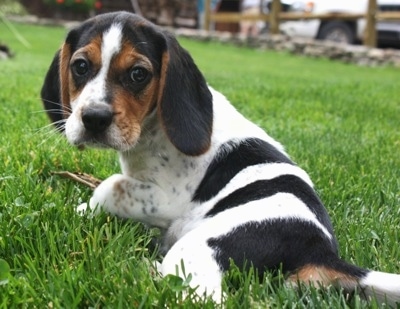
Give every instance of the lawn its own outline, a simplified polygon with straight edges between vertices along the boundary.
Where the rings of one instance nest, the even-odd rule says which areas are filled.
[[[212,301],[194,295],[183,282],[174,277],[160,278],[149,272],[148,261],[155,258],[148,245],[156,230],[146,230],[139,224],[103,215],[93,218],[77,216],[73,208],[90,197],[91,191],[85,187],[54,175],[52,171],[82,171],[103,179],[120,170],[115,152],[86,149],[82,151],[69,146],[61,136],[52,131],[42,107],[39,94],[43,78],[54,53],[67,33],[64,29],[22,25],[14,26],[30,42],[30,47],[23,46],[4,25],[0,23],[0,41],[9,44],[16,54],[13,60],[0,62],[0,174],[0,307],[72,308],[77,307],[214,308]],[[399,88],[400,70],[392,68],[366,68],[318,59],[295,57],[285,54],[183,40],[182,44],[190,51],[211,85],[225,94],[239,110],[284,144],[294,160],[309,172],[331,216],[339,242],[342,257],[363,267],[400,274],[400,92]],[[224,284],[228,293],[227,308],[287,307],[292,308],[371,307],[356,296],[348,300],[340,293],[332,289],[321,291],[304,287],[300,292],[283,288],[281,278],[271,278],[269,274],[261,284],[254,278],[252,272],[243,273],[233,268]],[[182,299],[182,289],[190,295]]]

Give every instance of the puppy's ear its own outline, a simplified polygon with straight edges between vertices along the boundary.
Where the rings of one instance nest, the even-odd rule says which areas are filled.
[[[46,75],[41,91],[41,98],[43,102],[46,111],[50,119],[54,124],[58,130],[63,131],[63,122],[62,124],[63,116],[62,105],[60,93],[59,63],[60,61],[60,51],[58,51],[55,56]]]
[[[69,63],[71,54],[69,45],[65,43],[61,49],[55,55],[47,73],[41,91],[41,97],[46,111],[50,119],[58,130],[63,131],[64,129],[64,121],[63,121],[70,112],[69,83]]]
[[[205,153],[210,148],[213,118],[212,97],[205,80],[203,76],[186,50],[181,47],[174,37],[169,34],[165,34],[166,44],[165,50],[162,56],[162,60],[160,84],[160,91],[158,99],[158,111],[163,125],[168,137],[178,150],[188,155],[195,156]]]

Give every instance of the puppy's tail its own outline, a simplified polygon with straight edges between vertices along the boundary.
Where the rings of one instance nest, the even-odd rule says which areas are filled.
[[[307,284],[312,284],[317,287],[320,286],[334,286],[342,289],[348,293],[357,292],[362,297],[368,300],[376,299],[380,304],[385,303],[393,307],[400,305],[400,275],[375,271],[366,270],[350,264],[342,260],[338,259],[327,265],[315,265],[309,264],[302,267],[294,274],[288,278],[288,283],[295,285],[299,282],[303,282]]]

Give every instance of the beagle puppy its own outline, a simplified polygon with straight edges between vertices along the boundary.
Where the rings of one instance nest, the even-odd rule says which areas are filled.
[[[163,233],[162,249],[165,254],[160,270],[163,275],[171,274],[183,276],[182,262],[186,273],[192,276],[190,283],[201,294],[206,293],[218,301],[222,301],[221,278],[232,260],[238,267],[253,266],[261,275],[266,271],[283,270],[288,284],[295,286],[300,282],[322,286],[334,285],[348,292],[359,291],[366,298],[376,297],[380,301],[393,305],[400,300],[400,275],[367,270],[350,264],[338,257],[338,247],[329,217],[307,173],[293,163],[281,145],[260,128],[242,116],[223,95],[208,86],[202,74],[187,51],[183,49],[172,35],[139,16],[124,11],[96,16],[70,31],[64,43],[51,64],[42,89],[42,99],[51,119],[72,145],[115,149],[119,154],[122,173],[109,177],[98,186],[88,204],[80,205],[77,210],[102,210],[123,218],[130,218],[161,229]]]

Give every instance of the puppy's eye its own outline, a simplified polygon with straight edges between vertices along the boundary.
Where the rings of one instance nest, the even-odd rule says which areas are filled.
[[[85,75],[89,70],[89,66],[88,62],[84,59],[77,59],[72,65],[72,69],[75,74],[81,76]]]
[[[144,82],[147,78],[148,76],[148,72],[145,68],[141,67],[135,67],[131,70],[130,75],[130,77],[133,82],[140,83]]]

